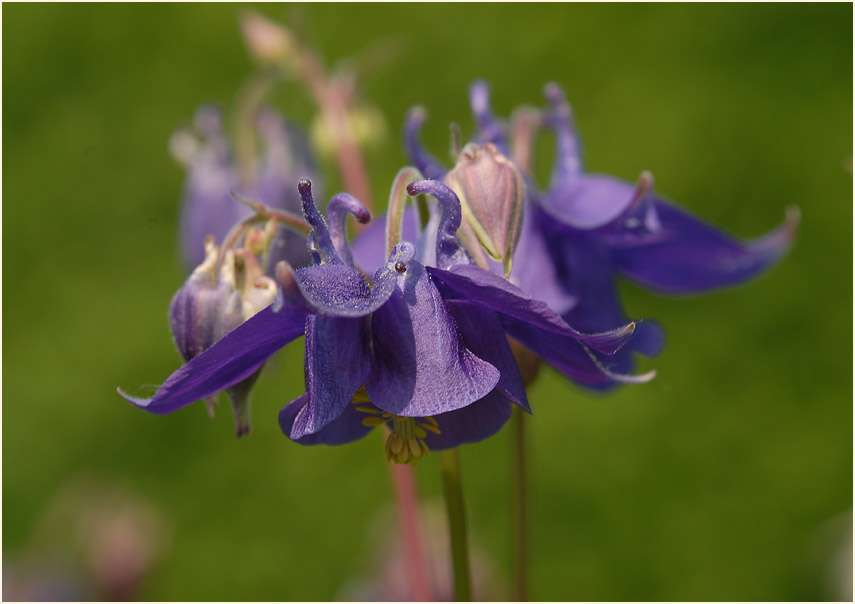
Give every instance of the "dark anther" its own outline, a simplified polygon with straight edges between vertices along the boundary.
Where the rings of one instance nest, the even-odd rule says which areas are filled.
[[[397,272],[402,274],[406,272],[407,268],[406,264],[405,264],[401,262],[396,262],[394,267]]]

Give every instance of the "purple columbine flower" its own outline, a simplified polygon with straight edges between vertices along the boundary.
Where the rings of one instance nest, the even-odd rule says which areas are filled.
[[[530,175],[526,175],[526,208],[510,279],[535,298],[543,300],[569,323],[587,332],[611,329],[626,322],[626,316],[617,295],[616,276],[623,276],[659,293],[673,295],[699,293],[747,281],[772,266],[786,253],[792,243],[798,221],[797,211],[790,211],[784,224],[763,237],[744,243],[705,223],[652,193],[652,176],[644,172],[637,186],[606,175],[583,173],[579,142],[570,122],[570,109],[559,86],[550,84],[545,92],[551,110],[534,118],[556,135],[556,159],[548,191],[540,193]],[[470,90],[470,101],[478,129],[474,142],[494,145],[499,151],[520,161],[531,145],[516,145],[512,153],[506,126],[492,115],[487,84],[477,81]],[[658,354],[663,344],[661,329],[653,322],[642,322],[632,341],[609,361],[611,369],[618,372],[631,372],[633,351],[652,356]],[[420,145],[418,137],[425,115],[419,108],[409,113],[405,129],[405,145],[412,161],[428,178],[443,179],[448,171]]]
[[[277,112],[268,108],[259,111],[255,120],[256,132],[262,144],[262,151],[242,174],[239,169],[232,146],[223,129],[221,112],[217,107],[206,105],[197,111],[194,121],[195,133],[183,128],[174,134],[170,144],[174,155],[187,169],[180,230],[181,253],[186,267],[194,267],[202,263],[201,245],[206,236],[213,236],[215,241],[222,241],[233,225],[252,214],[250,208],[233,200],[229,193],[234,191],[245,197],[262,203],[272,208],[299,213],[300,199],[292,184],[301,178],[315,177],[317,170],[306,136],[298,127],[283,120]],[[281,259],[297,267],[309,263],[304,236],[280,226],[270,244],[268,266],[273,267]]]
[[[276,350],[306,333],[305,379],[307,392],[280,411],[280,424],[286,436],[303,444],[341,444],[360,438],[382,423],[391,429],[386,448],[388,458],[400,463],[416,461],[430,449],[449,448],[488,437],[500,429],[509,417],[514,403],[529,411],[522,380],[505,336],[506,330],[578,381],[593,385],[622,381],[643,381],[653,376],[618,376],[605,369],[600,359],[617,351],[632,335],[633,324],[604,333],[582,334],[570,327],[557,314],[500,277],[470,264],[455,235],[461,220],[460,203],[451,189],[432,181],[414,182],[407,189],[411,195],[426,194],[435,197],[439,205],[437,228],[431,238],[436,266],[426,267],[417,256],[418,246],[406,241],[398,242],[370,280],[354,267],[345,232],[345,218],[349,212],[364,224],[370,215],[355,198],[343,192],[330,199],[326,222],[316,209],[308,180],[299,185],[305,218],[313,229],[308,241],[315,264],[295,271],[286,263],[280,263],[276,270],[281,289],[275,302],[239,326],[173,374],[150,400],[124,397],[137,406],[154,413],[168,413],[227,388],[253,374]]]

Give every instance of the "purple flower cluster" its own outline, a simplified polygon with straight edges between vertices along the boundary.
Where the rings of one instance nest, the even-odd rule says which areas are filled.
[[[310,180],[302,179],[297,187],[302,213],[311,230],[307,240],[311,265],[295,269],[293,259],[278,262],[273,286],[255,270],[239,292],[227,270],[218,280],[210,255],[176,297],[171,310],[173,332],[186,363],[168,378],[150,400],[122,395],[133,404],[152,413],[164,414],[227,390],[243,413],[246,394],[267,359],[286,344],[305,334],[305,393],[282,408],[278,421],[285,436],[302,444],[343,444],[363,437],[375,427],[387,427],[386,456],[397,463],[414,463],[429,451],[479,441],[497,432],[509,418],[514,404],[531,413],[520,371],[509,343],[510,337],[579,384],[595,388],[650,380],[654,374],[632,375],[633,351],[655,356],[662,347],[662,332],[654,322],[628,322],[616,293],[615,280],[619,274],[662,293],[693,293],[745,281],[770,266],[790,245],[796,224],[793,220],[761,239],[743,244],[654,195],[648,174],[636,187],[607,176],[584,174],[564,95],[555,85],[547,88],[548,109],[536,114],[535,127],[552,130],[557,140],[555,166],[548,190],[539,191],[520,152],[513,156],[507,126],[491,114],[486,85],[476,82],[470,94],[478,129],[473,141],[460,150],[455,168],[447,171],[417,141],[425,113],[412,111],[405,127],[406,146],[415,167],[401,173],[406,193],[394,189],[388,217],[367,227],[351,249],[345,233],[348,215],[365,224],[371,217],[360,201],[345,192],[331,197],[324,218],[316,207]],[[248,251],[242,249],[244,271],[255,266]],[[421,212],[403,204],[421,197]]]

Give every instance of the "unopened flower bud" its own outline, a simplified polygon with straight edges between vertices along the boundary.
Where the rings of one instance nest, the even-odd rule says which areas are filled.
[[[248,49],[253,58],[261,62],[273,62],[294,59],[297,48],[296,41],[290,31],[280,25],[256,12],[247,12],[241,19],[241,29]]]
[[[506,272],[510,272],[513,255],[520,234],[525,196],[525,185],[520,173],[513,162],[500,153],[494,145],[469,143],[463,149],[454,168],[445,176],[445,184],[455,191],[459,198],[463,215],[486,253],[494,259],[504,263]]]

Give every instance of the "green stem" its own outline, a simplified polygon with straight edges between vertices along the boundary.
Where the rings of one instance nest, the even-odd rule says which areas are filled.
[[[454,593],[456,601],[471,601],[471,581],[464,506],[459,459],[457,448],[439,452],[444,495],[446,503],[448,517],[451,547],[454,582]]]
[[[281,71],[268,69],[253,74],[244,83],[239,92],[233,109],[234,121],[234,144],[236,160],[240,182],[245,185],[253,181],[256,175],[257,166],[256,161],[257,151],[255,118],[258,110],[266,98],[281,78]]]
[[[527,601],[528,573],[527,565],[528,555],[528,503],[525,412],[515,405],[512,420],[513,458],[513,541],[514,571],[512,593],[512,601]]]

